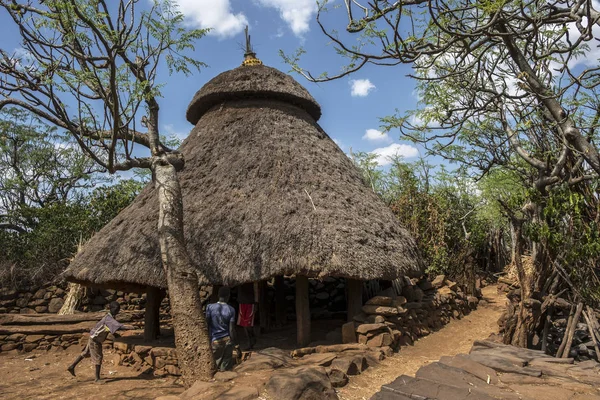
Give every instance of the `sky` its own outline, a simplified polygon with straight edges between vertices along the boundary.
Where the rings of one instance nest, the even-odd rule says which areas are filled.
[[[171,76],[164,70],[159,77],[159,82],[165,83],[159,103],[161,110],[161,132],[168,136],[174,134],[184,139],[193,127],[185,118],[185,111],[195,92],[216,75],[239,66],[243,59],[244,28],[248,24],[254,49],[264,64],[290,74],[290,69],[279,54],[280,49],[289,54],[302,47],[307,51],[299,63],[315,75],[325,71],[335,73],[340,71],[344,60],[336,55],[333,46],[328,43],[328,39],[321,31],[315,20],[317,8],[315,0],[176,0],[186,18],[185,23],[190,27],[211,29],[210,33],[196,43],[194,57],[209,65],[200,72],[188,77],[176,74]],[[375,152],[378,162],[383,166],[389,163],[389,156],[402,155],[409,161],[417,158],[420,152],[414,145],[400,140],[398,130],[382,134],[378,118],[393,114],[395,110],[404,111],[416,107],[416,99],[413,93],[414,83],[405,75],[411,71],[409,66],[383,67],[368,66],[351,76],[324,83],[312,83],[296,73],[291,75],[305,87],[322,107],[322,116],[318,123],[345,152]],[[19,50],[19,42],[12,23],[6,15],[0,14],[0,48]],[[342,31],[347,23],[345,11],[337,8],[326,15],[327,25]]]

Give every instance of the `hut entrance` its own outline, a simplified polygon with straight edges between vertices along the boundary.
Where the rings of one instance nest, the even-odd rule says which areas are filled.
[[[362,292],[363,282],[349,279],[328,277],[321,279],[308,278],[304,276],[279,276],[267,281],[256,283],[250,289],[247,284],[232,289],[231,303],[239,313],[239,304],[249,302],[252,295],[257,306],[253,329],[238,327],[238,338],[243,349],[252,344],[252,335],[256,336],[259,347],[267,347],[294,348],[316,342],[341,343],[341,326],[359,311],[363,303]],[[249,296],[249,290],[254,292]]]

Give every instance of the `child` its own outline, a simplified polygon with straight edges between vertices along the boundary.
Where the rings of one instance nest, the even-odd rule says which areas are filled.
[[[80,361],[84,358],[90,356],[92,361],[95,365],[95,383],[102,383],[100,377],[100,373],[103,356],[102,348],[102,344],[106,339],[109,333],[114,334],[117,330],[121,329],[125,330],[134,329],[132,326],[124,325],[115,320],[115,316],[120,312],[120,304],[116,302],[111,302],[109,306],[109,313],[98,322],[90,332],[90,336],[87,345],[84,350],[67,369],[75,377],[75,368]]]

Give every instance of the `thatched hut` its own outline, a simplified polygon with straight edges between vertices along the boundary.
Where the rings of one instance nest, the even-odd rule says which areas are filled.
[[[360,172],[317,123],[321,113],[320,107],[306,89],[288,75],[255,61],[216,76],[196,93],[187,110],[187,120],[195,126],[180,148],[186,159],[185,169],[179,174],[184,200],[185,235],[191,259],[209,280],[200,284],[233,286],[293,274],[297,276],[296,293],[299,341],[306,342],[310,318],[307,296],[307,277],[346,277],[350,292],[361,287],[360,281],[376,279],[392,280],[402,275],[414,276],[422,274],[422,265],[415,242],[387,207],[363,181]],[[68,280],[88,285],[130,289],[167,288],[161,263],[157,233],[158,201],[153,185],[149,184],[133,203],[95,235],[71,263],[65,274]],[[350,316],[360,307],[360,297],[350,293],[349,300]]]

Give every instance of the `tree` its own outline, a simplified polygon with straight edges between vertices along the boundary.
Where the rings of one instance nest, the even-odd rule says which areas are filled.
[[[517,210],[505,204],[504,211],[510,218],[513,228],[515,260],[522,289],[516,325],[504,339],[521,347],[530,344],[536,320],[531,310],[537,300],[530,297],[542,292],[555,267],[556,252],[549,250],[542,235],[531,243],[536,270],[534,276],[527,276],[520,262],[523,249],[524,224],[550,226],[543,219],[549,197],[554,189],[566,185],[571,188],[595,180],[600,172],[600,156],[594,143],[600,112],[596,91],[600,76],[596,62],[587,67],[583,60],[594,41],[594,29],[600,25],[600,16],[592,0],[555,0],[550,2],[497,0],[457,2],[453,0],[375,1],[370,3],[344,0],[348,23],[345,36],[326,29],[322,20],[328,2],[321,3],[317,20],[323,32],[334,44],[338,53],[348,58],[348,63],[338,75],[316,77],[299,67],[297,56],[286,58],[295,70],[312,80],[319,81],[334,79],[353,73],[368,64],[393,66],[402,63],[412,64],[422,107],[418,110],[381,119],[387,129],[398,128],[404,136],[427,146],[431,152],[459,162],[484,176],[497,165],[518,172],[530,190],[525,202]]]
[[[0,5],[11,18],[22,40],[22,49],[17,53],[1,50],[0,108],[11,106],[23,108],[48,123],[69,133],[77,142],[86,155],[97,164],[111,173],[137,168],[151,169],[159,201],[158,229],[162,260],[170,296],[179,362],[185,384],[190,386],[195,380],[211,378],[214,367],[206,323],[201,310],[197,271],[192,264],[184,243],[182,197],[177,174],[184,166],[183,156],[161,142],[159,128],[159,99],[161,85],[156,82],[158,67],[164,65],[172,72],[190,73],[204,64],[184,54],[207,32],[203,30],[189,30],[183,27],[183,16],[169,0],[157,1],[149,5],[138,0],[111,2],[103,0],[46,0],[37,7],[26,1],[0,0]],[[142,156],[138,150],[140,146],[149,150],[149,156]]]
[[[33,223],[28,215],[30,209],[37,208],[67,201],[91,186],[100,179],[95,174],[98,170],[91,161],[69,143],[65,135],[33,118],[29,113],[13,108],[0,111],[0,229],[17,231],[23,233],[32,227]]]

